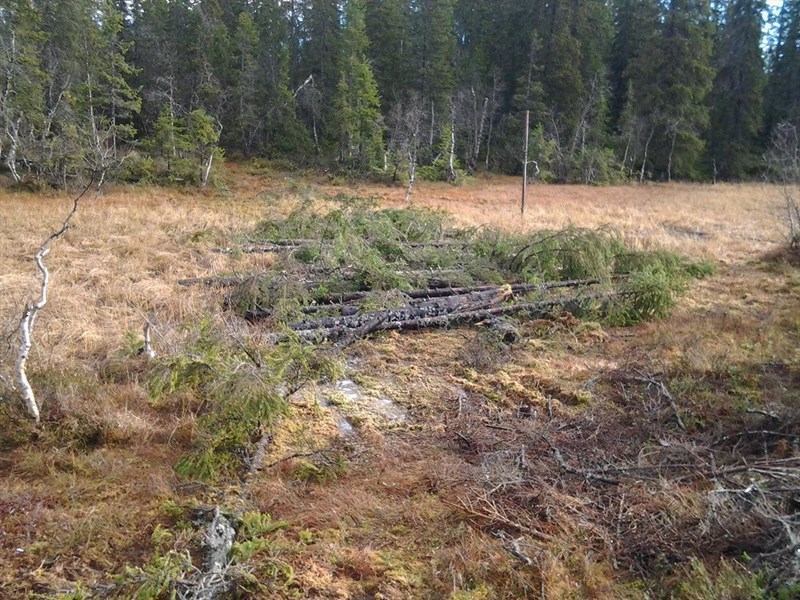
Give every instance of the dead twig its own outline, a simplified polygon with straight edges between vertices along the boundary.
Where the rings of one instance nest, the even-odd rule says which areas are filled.
[[[680,409],[671,393],[664,382],[651,375],[640,373],[640,377],[635,378],[636,380],[646,384],[655,388],[658,394],[665,399],[666,399],[672,409],[678,425],[680,429],[686,431],[687,428],[680,414]]]
[[[758,409],[747,409],[746,412],[748,414],[752,414],[761,415],[778,421],[782,420],[781,416],[775,413],[770,411],[766,411]]]
[[[594,480],[611,485],[619,485],[621,481],[613,479],[585,470],[576,468],[568,465],[561,454],[560,450],[557,447],[554,451],[554,457],[560,468],[569,473],[582,476],[589,480]]]
[[[483,511],[473,508],[466,500],[461,499],[459,503],[454,503],[442,498],[441,502],[446,505],[461,511],[473,517],[510,528],[525,533],[534,537],[543,542],[553,542],[557,539],[550,535],[510,520],[504,516],[492,505],[491,512]]]

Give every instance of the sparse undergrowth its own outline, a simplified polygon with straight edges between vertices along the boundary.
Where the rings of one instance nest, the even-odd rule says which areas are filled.
[[[453,230],[444,214],[423,210],[380,210],[371,202],[342,195],[333,202],[305,206],[244,233],[235,248],[282,245],[268,261],[233,251],[230,263],[252,275],[242,287],[225,289],[227,310],[217,311],[221,293],[201,291],[204,311],[182,314],[183,326],[159,324],[158,358],[148,363],[134,334],[89,369],[39,369],[32,374],[46,405],[41,429],[19,419],[8,403],[0,404],[3,491],[0,495],[0,544],[9,549],[9,568],[0,569],[0,592],[11,598],[179,597],[203,569],[203,530],[196,516],[219,506],[238,531],[229,553],[231,597],[523,598],[797,598],[790,543],[795,531],[798,422],[792,417],[798,381],[798,324],[791,300],[800,276],[792,264],[747,270],[749,276],[769,285],[775,307],[746,299],[729,271],[660,251],[633,251],[610,229],[579,229],[516,234],[491,229]],[[523,315],[480,319],[475,327],[402,335],[357,336],[345,353],[303,342],[289,325],[298,320],[405,307],[417,288],[523,286],[502,303],[543,301],[561,292],[535,285],[568,280],[600,280],[558,309],[532,319]],[[345,366],[357,396],[320,393],[344,377]],[[270,315],[247,324],[241,317],[257,308]],[[398,405],[402,415],[375,412]],[[731,286],[723,304],[715,292]]]

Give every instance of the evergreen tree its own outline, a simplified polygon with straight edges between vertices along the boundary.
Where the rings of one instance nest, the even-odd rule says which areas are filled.
[[[800,0],[784,0],[781,11],[778,38],[771,59],[767,93],[767,122],[770,133],[780,122],[800,123]]]
[[[409,4],[406,0],[368,0],[366,4],[365,21],[369,43],[368,54],[387,115],[395,103],[409,96],[414,87],[413,49],[411,15]]]
[[[17,161],[21,157],[29,161],[35,160],[35,149],[32,145],[45,121],[43,96],[46,79],[41,66],[41,56],[43,37],[40,31],[40,15],[27,0],[13,0],[6,2],[0,15],[0,125],[3,129],[0,133],[0,156],[15,181],[22,179],[17,168]]]
[[[454,13],[454,0],[412,0],[414,15],[414,34],[417,58],[418,92],[425,103],[431,106],[431,126],[428,139],[433,141],[439,122],[449,126],[451,118],[450,114],[452,95],[456,87],[455,60],[456,45]]]
[[[147,0],[134,9],[134,21],[131,27],[134,43],[131,53],[133,63],[139,70],[133,79],[134,85],[142,89],[143,105],[139,127],[144,133],[150,133],[153,125],[160,115],[166,103],[173,119],[185,114],[194,106],[197,96],[195,92],[202,69],[201,58],[195,50],[196,40],[200,37],[200,11],[190,10],[189,0]]]
[[[303,7],[301,55],[300,70],[301,68],[302,95],[297,98],[300,102],[304,119],[312,131],[318,150],[332,152],[337,146],[339,134],[337,127],[334,100],[337,96],[340,77],[340,59],[342,55],[341,40],[341,16],[338,2],[334,0],[308,0]]]
[[[302,46],[302,64],[303,68],[302,79],[312,74],[316,85],[323,93],[326,98],[332,98],[338,84],[340,71],[339,58],[341,54],[341,19],[339,4],[336,0],[308,0],[305,4],[303,24],[304,24],[304,36]]]
[[[715,53],[717,72],[711,96],[711,124],[709,136],[709,152],[715,173],[724,179],[741,178],[752,173],[760,160],[759,131],[762,124],[763,94],[765,79],[761,48],[762,13],[765,9],[765,2],[761,0],[732,0],[728,6],[718,39],[717,49]]]
[[[674,177],[698,177],[704,147],[703,136],[709,124],[709,111],[706,101],[712,84],[713,72],[711,65],[711,24],[708,0],[670,0],[659,36],[648,39],[639,56],[630,64],[631,109],[626,111],[627,120],[644,123],[644,134],[648,140],[641,160],[648,164],[654,175],[670,180]]]
[[[620,118],[624,108],[628,101],[628,93],[631,77],[629,65],[639,57],[646,43],[651,42],[659,34],[659,0],[616,0],[613,4],[614,25],[615,31],[609,63],[609,73],[611,94],[610,113],[612,128],[619,129]]]
[[[232,109],[231,92],[236,86],[237,66],[234,61],[234,45],[232,38],[236,31],[228,28],[224,20],[225,13],[219,0],[202,0],[193,10],[200,12],[200,27],[198,37],[194,39],[193,52],[198,58],[200,68],[198,81],[193,92],[197,100],[191,104],[192,108],[200,108],[207,111],[215,118],[225,124],[224,132],[233,132],[236,128],[234,124],[238,115],[238,106]]]
[[[40,176],[65,182],[68,177],[83,169],[104,170],[116,161],[119,141],[132,139],[135,131],[130,122],[131,118],[139,109],[139,96],[127,81],[134,71],[125,58],[130,45],[123,40],[123,17],[112,0],[44,0],[41,4],[41,33],[43,41],[40,62],[46,83],[42,92],[43,120],[37,131],[30,134],[30,139],[36,136],[38,156],[28,155],[25,160]]]
[[[432,165],[437,157],[457,157],[470,173],[481,164],[508,172],[519,171],[522,117],[529,110],[541,172],[558,181],[603,181],[622,173],[629,177],[684,178],[709,174],[713,164],[722,178],[755,176],[762,142],[776,123],[800,119],[800,0],[786,0],[780,12],[780,27],[769,56],[766,90],[764,82],[760,16],[765,0],[307,0],[2,0],[0,8],[0,159],[12,178],[19,179],[21,165],[52,180],[65,181],[81,169],[109,165],[130,140],[149,140],[157,167],[170,160],[179,171],[196,173],[196,160],[213,163],[213,152],[187,150],[190,115],[206,115],[222,146],[235,155],[264,155],[325,163],[335,161],[362,172],[384,163]],[[390,122],[389,154],[384,158],[384,122]],[[612,147],[624,164],[615,167]]]
[[[259,38],[253,15],[243,11],[238,17],[233,43],[235,50],[235,59],[236,65],[234,75],[236,82],[233,92],[232,104],[235,115],[230,144],[242,150],[245,156],[251,156],[258,145],[263,126],[263,121],[260,109],[260,85],[261,75],[258,62],[259,46]]]
[[[260,3],[255,13],[255,23],[259,36],[259,74],[261,85],[259,104],[262,110],[263,133],[261,141],[261,151],[270,154],[276,153],[294,158],[308,155],[310,148],[310,140],[308,131],[298,117],[299,109],[296,94],[292,91],[291,74],[292,55],[295,51],[292,39],[292,14],[276,0]],[[297,2],[292,2],[287,4],[290,10]]]
[[[366,54],[369,43],[365,32],[364,0],[347,0],[345,7],[345,27],[344,32],[342,70],[335,103],[339,125],[340,145],[340,161],[364,171],[379,164],[383,154],[382,131],[380,105],[377,85]]]
[[[76,125],[81,138],[79,142],[91,169],[107,169],[117,157],[118,141],[132,141],[136,130],[130,123],[131,116],[140,110],[141,102],[138,94],[127,81],[135,69],[127,63],[126,54],[131,44],[122,41],[123,23],[122,16],[110,0],[101,0],[97,2],[86,2],[82,16],[85,29],[80,39],[78,59],[80,63],[79,79],[72,98],[77,114]]]

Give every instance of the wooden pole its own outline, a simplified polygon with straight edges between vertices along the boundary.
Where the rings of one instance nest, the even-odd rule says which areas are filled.
[[[521,210],[521,216],[524,217],[526,205],[527,187],[528,154],[529,146],[529,123],[530,111],[525,111],[525,125],[524,150],[523,173],[522,189]]]

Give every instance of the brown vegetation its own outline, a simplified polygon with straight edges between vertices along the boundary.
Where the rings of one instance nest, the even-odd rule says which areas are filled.
[[[43,406],[41,427],[32,427],[12,393],[0,398],[0,594],[4,597],[132,597],[156,577],[180,566],[184,551],[196,556],[201,541],[189,518],[197,507],[220,505],[237,514],[269,513],[277,526],[262,526],[236,551],[245,557],[240,592],[243,597],[368,598],[612,598],[672,595],[689,598],[751,598],[759,569],[790,580],[798,574],[768,567],[787,549],[780,500],[758,498],[753,510],[740,509],[747,496],[718,490],[797,485],[799,424],[795,413],[800,376],[799,270],[787,260],[765,256],[783,244],[781,195],[769,185],[653,185],[600,188],[532,186],[524,225],[519,224],[515,179],[477,179],[460,187],[419,183],[414,194],[416,204],[446,209],[458,225],[538,228],[613,226],[636,248],[663,247],[718,264],[716,275],[694,282],[670,318],[629,328],[614,328],[565,316],[522,323],[520,342],[499,345],[485,328],[383,335],[348,348],[348,374],[360,391],[349,395],[324,384],[307,384],[291,397],[288,416],[263,428],[268,439],[260,470],[213,484],[178,477],[173,468],[200,437],[204,398],[188,389],[160,399],[147,392],[152,369],[138,352],[144,321],[153,323],[153,344],[160,355],[177,354],[204,321],[244,345],[266,333],[221,310],[220,290],[179,285],[179,279],[254,272],[275,262],[274,255],[212,252],[244,238],[260,219],[284,215],[299,198],[334,196],[342,187],[276,174],[253,176],[242,166],[231,166],[224,191],[115,188],[82,206],[74,227],[51,253],[51,301],[40,316],[28,370]],[[37,290],[31,254],[68,207],[68,197],[2,193],[0,197],[0,323],[3,327],[2,374],[13,358],[13,331],[25,300]],[[404,190],[364,185],[348,192],[379,196],[385,206],[404,206]],[[789,504],[797,490],[781,493]]]

